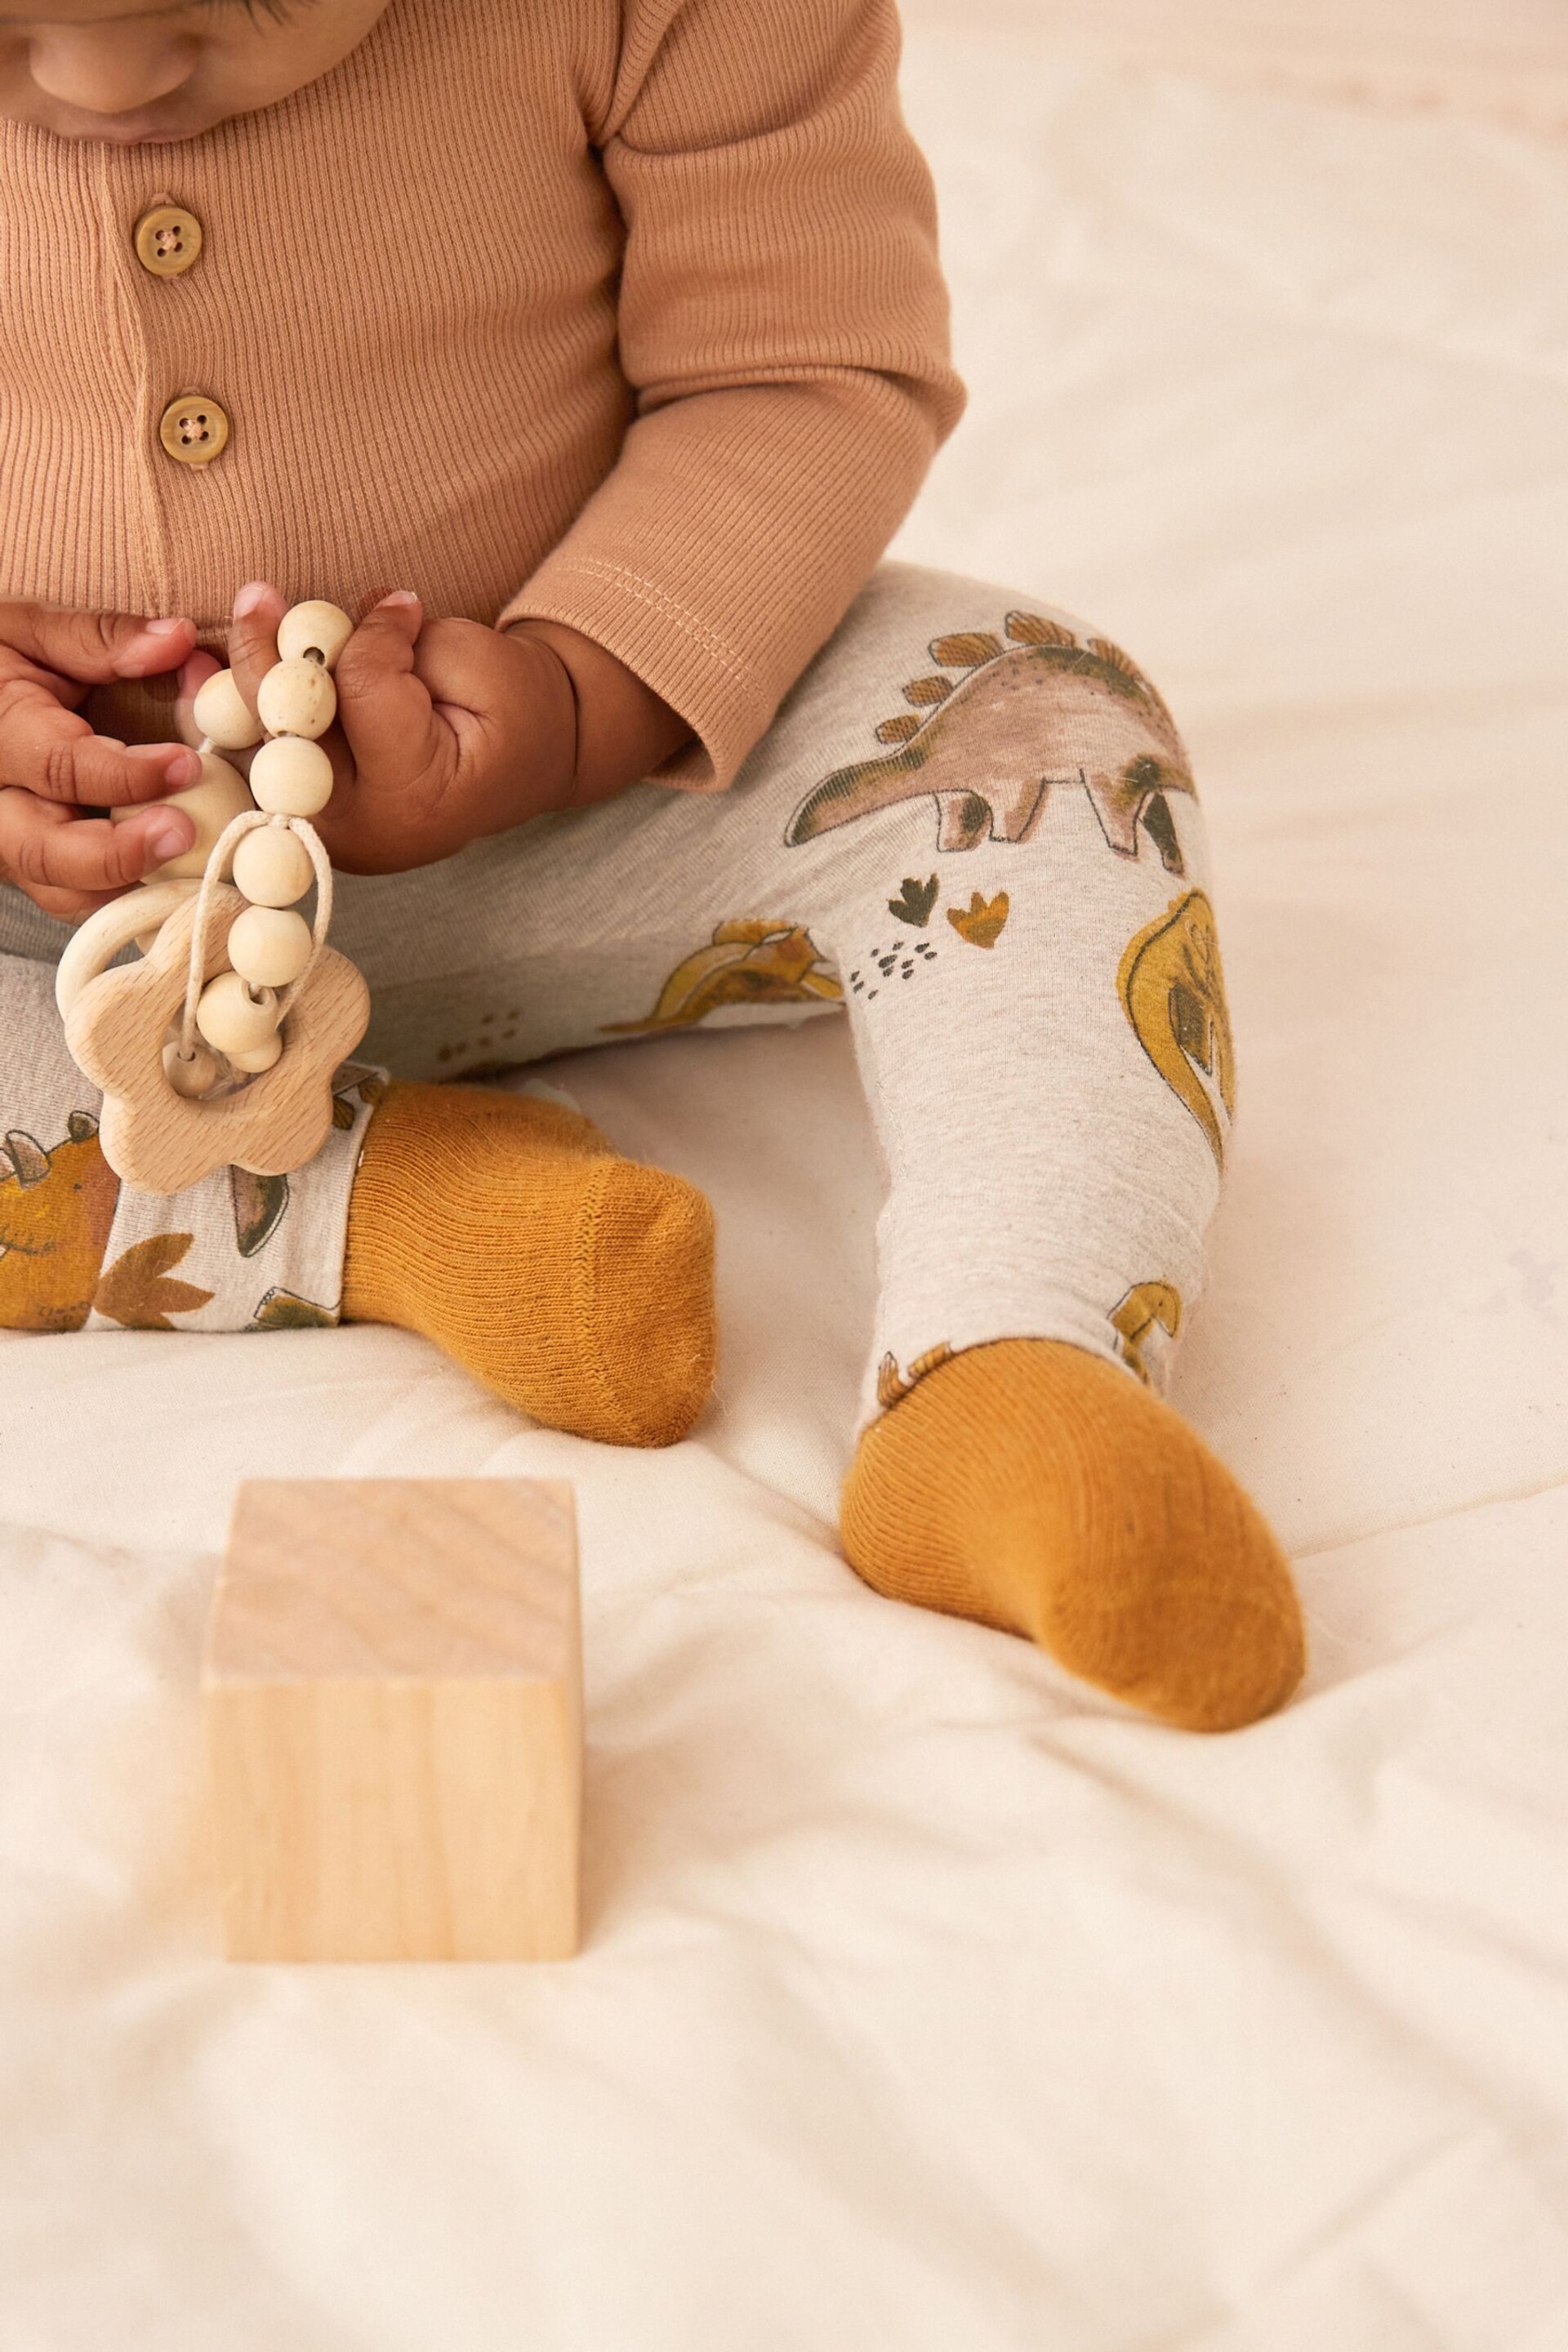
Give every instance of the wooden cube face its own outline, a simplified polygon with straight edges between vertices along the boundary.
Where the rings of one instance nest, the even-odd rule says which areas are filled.
[[[254,1960],[517,1960],[568,1958],[576,1949],[582,1760],[582,1684],[578,1579],[572,1491],[560,1482],[489,1480],[257,1481],[242,1486],[210,1622],[204,1685],[212,1835],[229,1958]]]

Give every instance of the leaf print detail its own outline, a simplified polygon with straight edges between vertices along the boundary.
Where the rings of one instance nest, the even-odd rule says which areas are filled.
[[[260,1301],[248,1328],[253,1331],[310,1328],[336,1328],[340,1319],[338,1312],[304,1298],[279,1286],[269,1290]]]
[[[191,1234],[163,1234],[132,1245],[101,1274],[93,1298],[94,1309],[127,1328],[173,1330],[170,1316],[195,1312],[211,1300],[213,1292],[170,1277],[170,1270],[184,1257],[195,1240]]]
[[[332,1081],[333,1101],[332,1119],[335,1131],[345,1131],[352,1128],[357,1114],[350,1097],[357,1093],[363,1105],[374,1110],[384,1100],[388,1090],[388,1081],[381,1070],[374,1066],[349,1061],[339,1066]],[[447,1050],[440,1058],[447,1058],[451,1051],[466,1051],[465,1045]],[[487,1022],[493,1020],[493,1015],[486,1015]]]
[[[289,1184],[286,1175],[259,1176],[236,1167],[229,1171],[237,1248],[241,1257],[249,1258],[258,1254],[276,1232],[289,1204]]]
[[[978,890],[973,894],[968,909],[948,909],[948,921],[969,944],[986,950],[993,949],[1007,921],[1010,908],[1009,895],[1005,890],[987,901]]]
[[[909,877],[902,881],[899,897],[888,902],[889,910],[898,919],[917,928],[923,928],[928,924],[940,891],[939,877],[933,875],[923,884]]]

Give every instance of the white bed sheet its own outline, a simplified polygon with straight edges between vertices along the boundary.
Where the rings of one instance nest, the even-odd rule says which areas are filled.
[[[1296,1553],[1314,1645],[1308,1690],[1276,1721],[1209,1743],[1131,1720],[1016,1642],[879,1601],[839,1564],[831,1530],[868,1315],[878,1176],[842,1034],[835,1026],[617,1048],[556,1071],[620,1141],[707,1184],[721,1209],[726,1351],[717,1408],[674,1455],[605,1452],[522,1426],[413,1339],[370,1330],[212,1340],[132,1335],[5,1342],[0,1373],[0,2352],[1562,2352],[1568,2344],[1568,1416],[1564,1411],[1564,617],[1568,552],[1568,147],[1465,112],[1421,117],[1054,51],[1026,11],[921,18],[910,47],[909,104],[938,168],[973,407],[900,548],[1052,595],[1110,626],[1163,680],[1193,740],[1214,830],[1245,1098],[1211,1294],[1183,1361],[1179,1400],[1251,1483]],[[229,1970],[193,1856],[200,1627],[235,1480],[276,1474],[564,1474],[577,1484],[584,1540],[590,1744],[586,1951],[568,1968],[528,1970]]]

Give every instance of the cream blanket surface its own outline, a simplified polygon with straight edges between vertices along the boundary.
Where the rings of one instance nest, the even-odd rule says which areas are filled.
[[[1178,1400],[1252,1485],[1296,1555],[1315,1652],[1310,1685],[1284,1717],[1210,1743],[1131,1719],[1010,1640],[878,1601],[837,1560],[832,1524],[868,1329],[878,1175],[841,1030],[723,1034],[617,1048],[552,1070],[620,1142],[709,1186],[721,1212],[726,1353],[717,1407],[674,1455],[622,1455],[525,1428],[412,1339],[374,1329],[210,1339],[120,1335],[6,1341],[0,1355],[0,2352],[1560,2352],[1568,2340],[1568,1278],[1564,1277],[1563,615],[1568,597],[1568,146],[1464,99],[1431,112],[1066,46],[1026,10],[921,12],[908,61],[910,110],[937,164],[973,405],[898,551],[1021,583],[1096,617],[1148,665],[1184,721],[1209,811],[1241,1067],[1241,1117],[1210,1291],[1178,1373]],[[195,1860],[197,1644],[233,1488],[241,1475],[565,1475],[584,1523],[589,1729],[586,1950],[572,1966],[539,1970],[229,1970]]]

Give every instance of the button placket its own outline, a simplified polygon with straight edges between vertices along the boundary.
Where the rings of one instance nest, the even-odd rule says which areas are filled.
[[[204,250],[205,234],[201,219],[186,206],[163,200],[148,207],[136,221],[132,236],[132,249],[142,270],[156,279],[179,278],[195,267]],[[231,438],[231,422],[222,404],[205,392],[193,391],[179,395],[166,404],[158,422],[158,439],[163,453],[174,462],[189,467],[203,467],[220,456]]]

